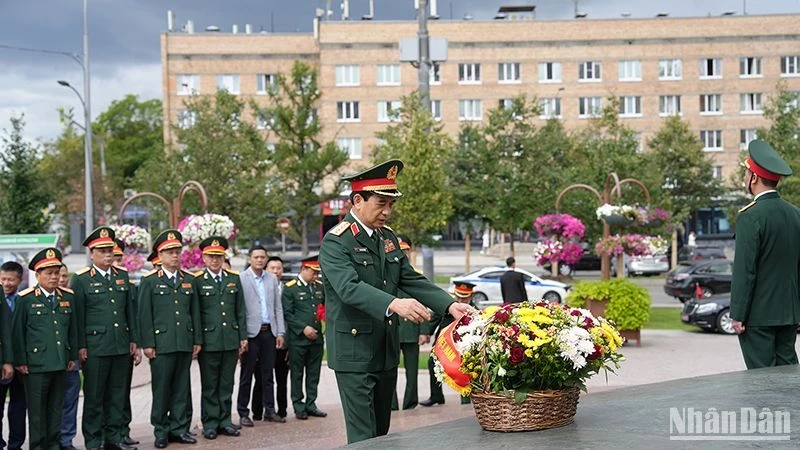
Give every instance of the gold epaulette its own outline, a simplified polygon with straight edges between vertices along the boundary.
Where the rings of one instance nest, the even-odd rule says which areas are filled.
[[[196,275],[183,269],[180,269],[181,272],[187,275],[189,275],[193,277],[196,277]],[[202,272],[203,271],[199,272],[202,273]]]
[[[201,277],[199,276],[203,275],[204,270],[202,270],[195,272],[193,275],[196,277]]]
[[[234,270],[226,270],[224,271],[230,274],[235,275],[239,276],[239,272]]]
[[[71,294],[74,294],[74,291],[72,289],[65,287],[58,287],[57,289],[61,290],[62,291],[67,292]]]
[[[74,273],[77,275],[81,275],[89,271],[91,268],[92,267],[88,266],[81,269]]]
[[[747,205],[739,210],[738,212],[740,213],[745,211],[751,207],[756,204],[756,201],[752,201]]]
[[[316,283],[321,285],[324,283],[320,280],[318,279],[314,281]]]
[[[387,229],[393,233],[395,233],[395,232],[392,228],[387,225],[384,225],[383,228]]]
[[[34,287],[30,287],[18,293],[19,296],[23,296],[28,294],[34,291]]]
[[[293,279],[286,283],[286,287],[291,287],[297,284],[297,280],[295,279]]]
[[[125,272],[127,272],[127,269],[121,266],[114,266],[115,269]]]
[[[143,277],[148,277],[155,274],[159,271],[158,269],[154,269],[144,275]]]
[[[329,230],[329,234],[330,233],[337,236],[341,236],[344,232],[350,225],[350,222],[349,222],[345,220],[341,222],[334,227]]]

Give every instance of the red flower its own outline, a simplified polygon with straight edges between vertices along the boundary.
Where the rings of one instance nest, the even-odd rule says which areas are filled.
[[[588,317],[584,317],[584,327],[587,329],[594,327],[594,323],[592,319]]]
[[[600,358],[602,355],[602,349],[599,345],[595,344],[594,347],[594,352],[591,354],[587,356],[587,360],[594,360]]]
[[[519,329],[520,329],[519,325],[515,324],[511,326],[514,332],[514,335],[517,335],[519,333]]]
[[[510,316],[508,312],[504,309],[499,309],[494,315],[494,320],[499,323],[504,323],[508,320]]]
[[[472,319],[472,317],[468,314],[464,314],[466,315],[463,315],[460,321],[462,325],[468,325],[471,323]]]
[[[573,316],[577,316],[581,315],[581,312],[579,310],[575,309],[576,310],[572,310],[570,314]]]
[[[512,347],[510,351],[510,362],[513,364],[517,364],[521,363],[524,359],[524,352],[523,348],[519,347]]]

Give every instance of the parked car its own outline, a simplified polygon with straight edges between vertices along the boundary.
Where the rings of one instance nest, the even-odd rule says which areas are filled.
[[[697,246],[692,249],[687,246],[681,248],[678,254],[678,261],[694,261],[718,259],[727,259],[723,247],[710,245],[711,246]]]
[[[703,298],[708,298],[715,294],[729,293],[731,288],[732,262],[727,260],[711,260],[699,262],[682,262],[674,269],[667,274],[664,291],[668,295],[673,296],[684,303],[690,299],[696,297],[697,283],[699,285]]]
[[[697,326],[706,330],[727,334],[734,334],[730,312],[730,294],[711,295],[709,298],[693,299],[686,302],[681,312],[681,321],[688,324]]]
[[[486,267],[467,274],[451,278],[449,291],[453,292],[454,282],[461,281],[475,284],[473,291],[473,302],[479,308],[502,304],[502,296],[500,286],[500,278],[508,269],[504,267]],[[527,294],[530,300],[536,300],[540,299],[550,302],[562,303],[572,286],[553,280],[545,280],[523,269],[514,269],[524,275]]]
[[[579,271],[601,270],[601,257],[593,252],[584,251],[579,262],[573,265],[559,264],[559,271],[561,275],[569,275],[574,271]],[[551,270],[551,265],[548,263],[542,268],[547,271]]]
[[[625,265],[624,272],[625,276],[636,275],[657,275],[669,271],[669,260],[666,255],[630,256],[624,255],[624,261]],[[611,258],[611,273],[616,274],[616,258]]]

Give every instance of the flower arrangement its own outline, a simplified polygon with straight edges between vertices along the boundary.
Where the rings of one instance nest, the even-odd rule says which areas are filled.
[[[667,250],[667,240],[658,236],[646,236],[639,234],[628,234],[622,235],[616,234],[600,240],[595,247],[595,251],[599,255],[617,256],[623,254],[627,254],[631,256],[640,256],[665,254]]]
[[[223,236],[231,242],[235,239],[238,230],[233,222],[228,216],[208,213],[203,215],[190,215],[184,218],[179,224],[177,229],[181,232],[185,246],[181,255],[181,267],[185,269],[191,269],[203,266],[202,255],[197,245],[204,239],[213,236]],[[230,248],[228,257],[232,255],[232,251]]]
[[[607,255],[612,257],[623,254],[625,249],[623,245],[621,236],[617,234],[602,239],[596,244],[595,249],[596,254],[602,256]]]
[[[648,255],[650,250],[648,243],[649,237],[639,234],[624,234],[621,238],[623,248],[625,253],[631,256],[641,256]]]
[[[627,205],[616,205],[604,204],[596,209],[596,215],[599,220],[604,220],[612,216],[621,216],[629,220],[634,221],[639,220],[639,209],[633,206]]]
[[[500,307],[492,306],[480,312],[468,314],[442,331],[434,347],[434,370],[437,378],[465,396],[473,392],[490,392],[515,398],[517,403],[523,402],[528,392],[572,388],[585,388],[585,381],[602,370],[613,372],[624,358],[618,351],[623,341],[618,331],[604,318],[594,316],[587,310],[557,304],[523,302]]]
[[[648,254],[653,255],[664,255],[667,253],[669,246],[669,242],[664,238],[660,236],[645,236],[645,242],[648,247]]]
[[[122,259],[122,264],[125,269],[129,272],[135,272],[141,270],[144,266],[145,262],[145,258],[138,252],[129,252],[126,247],[125,253]]]
[[[579,239],[583,237],[585,232],[585,227],[583,223],[575,217],[568,214],[551,214],[538,217],[534,223],[534,227],[539,235],[543,238],[574,239]]]
[[[137,251],[147,251],[150,245],[151,239],[150,233],[144,228],[136,225],[124,224],[115,224],[110,226],[114,231],[116,237],[124,242],[126,247],[126,251],[129,249]]]
[[[565,263],[570,265],[575,264],[580,261],[583,249],[577,242],[564,242],[556,240],[546,240],[535,244],[533,252],[533,257],[537,262],[538,265],[543,266],[549,263]]]

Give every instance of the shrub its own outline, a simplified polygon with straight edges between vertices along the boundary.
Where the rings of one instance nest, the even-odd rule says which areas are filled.
[[[576,284],[565,300],[570,307],[586,308],[587,300],[606,301],[605,317],[614,323],[619,330],[635,330],[640,329],[648,322],[651,303],[651,298],[647,290],[626,279],[615,279],[604,281],[587,281]]]

